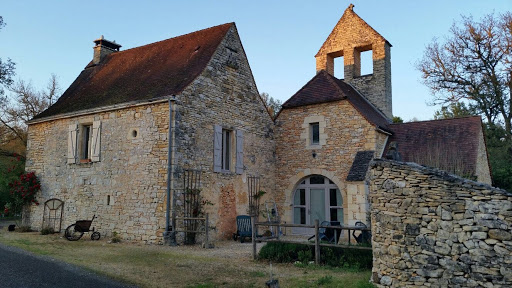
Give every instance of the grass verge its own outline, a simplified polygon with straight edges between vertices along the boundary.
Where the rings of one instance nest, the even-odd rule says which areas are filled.
[[[70,242],[58,234],[42,235],[37,232],[24,233],[8,232],[4,229],[0,231],[0,243],[20,248],[36,254],[49,256],[62,261],[80,266],[86,269],[109,277],[117,280],[143,287],[265,287],[265,282],[270,279],[270,264],[266,261],[252,261],[251,256],[251,248],[249,243],[245,244],[230,241],[216,243],[216,249],[203,249],[198,246],[184,246],[174,247],[125,243],[110,244],[105,240],[91,241],[86,233],[80,241]],[[272,273],[275,279],[279,280],[280,287],[340,287],[355,288],[372,287],[368,282],[372,271],[352,271],[339,268],[328,268],[311,265],[303,267],[297,267],[291,264],[272,264]]]

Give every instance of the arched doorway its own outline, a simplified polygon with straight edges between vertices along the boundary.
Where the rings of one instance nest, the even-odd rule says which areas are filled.
[[[305,178],[296,186],[293,197],[293,223],[298,224],[313,225],[317,218],[319,222],[326,221],[338,221],[343,224],[343,200],[339,189],[335,183],[328,178],[321,175],[312,175]],[[292,234],[311,234],[312,229],[298,228],[294,228]]]

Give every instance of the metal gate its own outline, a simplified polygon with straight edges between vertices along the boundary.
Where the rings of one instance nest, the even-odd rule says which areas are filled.
[[[54,198],[45,202],[44,207],[42,229],[47,228],[52,228],[54,232],[60,232],[61,228],[62,217],[63,209],[64,202],[58,199]]]

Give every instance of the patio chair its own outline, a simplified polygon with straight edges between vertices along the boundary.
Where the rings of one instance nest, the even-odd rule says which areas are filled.
[[[240,215],[236,217],[237,230],[236,233],[233,233],[233,240],[236,241],[238,237],[240,239],[240,243],[243,243],[245,239],[243,238],[248,237],[252,237],[252,228],[251,217],[247,215]]]
[[[371,232],[363,230],[362,230],[360,234],[356,236],[355,231],[356,230],[352,231],[352,234],[354,238],[358,244],[370,244],[371,242],[371,236],[372,238]],[[367,225],[360,221],[355,222],[355,226],[367,228]]]
[[[321,241],[325,241],[327,242],[336,244],[335,242],[339,240],[340,235],[342,229],[328,228],[319,228],[319,240]],[[320,225],[321,226],[341,226],[339,221],[322,221]],[[316,236],[314,235],[307,239],[310,240],[312,239]]]

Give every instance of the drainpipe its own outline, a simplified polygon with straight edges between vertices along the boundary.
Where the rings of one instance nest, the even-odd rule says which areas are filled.
[[[175,121],[174,117],[175,113],[175,103],[176,99],[175,95],[171,95],[168,100],[169,106],[169,118],[168,141],[168,146],[167,169],[167,185],[166,194],[167,198],[166,207],[166,225],[165,229],[164,238],[165,243],[172,246],[176,246],[176,234],[174,230],[176,226],[176,216],[175,212],[176,200],[173,192],[172,199],[172,224],[170,223],[171,203],[170,201],[171,197],[171,190],[174,192],[172,188],[173,181],[172,177],[174,172],[173,170],[174,166],[172,161],[174,152],[174,139]]]

